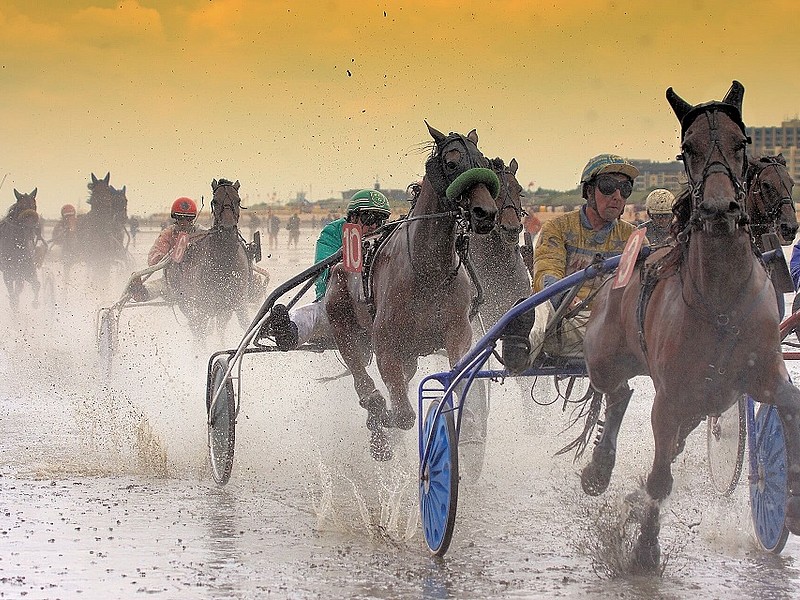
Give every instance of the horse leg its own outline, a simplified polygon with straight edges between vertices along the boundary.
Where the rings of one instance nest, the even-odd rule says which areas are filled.
[[[355,389],[359,398],[359,405],[368,411],[366,426],[371,433],[370,448],[373,458],[383,461],[391,459],[392,454],[388,439],[383,428],[389,425],[390,420],[386,405],[386,400],[377,388],[374,381],[367,371],[366,350],[359,346],[359,338],[364,339],[358,332],[363,331],[358,325],[352,301],[347,291],[345,276],[340,270],[333,269],[325,300],[325,308],[336,345],[352,375]]]
[[[657,572],[660,564],[660,547],[658,539],[660,531],[660,502],[649,497],[645,500],[640,519],[640,532],[632,551],[632,565],[634,572],[641,574]]]
[[[788,494],[785,515],[785,525],[793,535],[800,535],[800,390],[788,381],[781,384],[775,394],[775,403],[778,408],[778,413],[783,427],[787,462]]]
[[[393,347],[383,352],[376,354],[378,368],[382,378],[387,387],[391,403],[391,424],[403,430],[410,430],[415,423],[416,415],[409,400],[408,391],[408,386],[412,373],[416,372],[416,357],[403,357]]]
[[[607,396],[607,405],[605,413],[605,420],[601,425],[602,429],[592,454],[592,460],[583,470],[581,474],[581,482],[584,493],[593,496],[601,495],[608,487],[615,463],[617,439],[622,421],[633,391],[625,382],[623,386],[616,389]]]

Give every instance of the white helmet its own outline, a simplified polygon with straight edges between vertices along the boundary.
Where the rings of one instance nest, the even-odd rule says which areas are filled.
[[[646,199],[645,204],[647,212],[652,215],[655,214],[657,215],[672,214],[672,209],[675,198],[673,194],[668,189],[655,189],[649,193]]]

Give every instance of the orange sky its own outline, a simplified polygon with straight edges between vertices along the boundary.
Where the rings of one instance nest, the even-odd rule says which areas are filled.
[[[520,162],[520,183],[559,189],[573,188],[588,157],[607,150],[633,158],[672,160],[678,151],[677,122],[663,95],[669,85],[692,104],[722,97],[734,78],[745,84],[744,119],[748,125],[775,125],[800,113],[800,46],[797,41],[800,5],[796,0],[777,0],[759,5],[749,0],[642,2],[591,0],[458,2],[447,0],[365,1],[148,0],[126,1],[0,0],[0,74],[3,92],[0,96],[0,178],[8,173],[0,192],[0,214],[14,201],[12,188],[27,192],[37,186],[40,212],[54,218],[63,202],[85,202],[91,172],[127,189],[131,215],[165,210],[176,196],[209,197],[212,178],[239,179],[243,197],[266,202],[274,193],[283,200],[303,190],[312,200],[338,195],[343,188],[371,187],[377,177],[383,187],[402,188],[422,176],[426,155],[420,146],[430,140],[423,120],[444,132],[477,129],[484,154]]]

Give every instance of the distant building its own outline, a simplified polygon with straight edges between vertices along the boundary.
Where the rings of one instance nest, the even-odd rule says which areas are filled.
[[[676,192],[680,192],[686,184],[686,177],[683,163],[679,161],[663,162],[658,162],[647,160],[629,159],[632,164],[640,171],[640,176],[635,179],[634,186],[635,191],[644,191],[656,188],[664,188]]]
[[[390,202],[407,202],[408,198],[405,189],[385,189],[381,188],[379,182],[376,181],[373,187],[373,189],[377,190],[384,194]],[[358,188],[341,191],[343,199],[348,201],[354,194],[364,188]]]
[[[746,127],[746,134],[752,138],[752,144],[750,152],[753,157],[782,154],[786,160],[789,173],[795,181],[800,181],[800,156],[798,156],[800,149],[800,119],[794,119],[787,121],[783,121],[780,127],[773,126],[769,127]]]

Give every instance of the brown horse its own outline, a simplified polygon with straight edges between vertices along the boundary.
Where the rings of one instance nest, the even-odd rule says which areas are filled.
[[[40,283],[36,272],[39,250],[46,250],[46,244],[41,236],[41,229],[39,217],[36,211],[36,201],[37,188],[27,195],[14,189],[16,201],[9,210],[7,215],[0,223],[0,269],[3,273],[3,278],[8,290],[11,309],[17,309],[21,292],[25,283],[29,284],[34,294],[32,306],[37,308],[40,287]]]
[[[744,86],[735,81],[723,100],[691,106],[669,88],[666,96],[681,124],[681,151],[688,179],[688,189],[676,202],[676,222],[672,225],[677,242],[670,253],[643,266],[622,290],[605,285],[595,300],[584,343],[586,363],[592,387],[607,395],[606,420],[591,460],[580,475],[584,492],[595,496],[606,490],[614,465],[618,429],[632,393],[627,380],[638,375],[651,375],[655,389],[651,418],[655,447],[654,461],[646,482],[646,494],[632,563],[645,571],[657,569],[661,555],[658,540],[660,503],[671,493],[673,482],[670,465],[683,449],[686,437],[707,415],[719,415],[745,393],[778,407],[786,438],[789,496],[786,508],[786,526],[795,534],[800,533],[800,391],[791,384],[780,351],[779,317],[772,285],[765,269],[753,251],[744,210],[747,137],[740,113]]]
[[[780,154],[776,156],[765,156],[757,159],[749,158],[746,176],[747,188],[746,206],[750,220],[750,228],[756,246],[763,252],[764,248],[761,235],[765,233],[776,233],[779,237],[782,245],[791,245],[798,230],[795,205],[792,196],[794,182],[786,166],[786,159]]]
[[[78,255],[70,258],[70,262],[83,262],[88,266],[94,281],[101,282],[106,281],[113,265],[118,265],[127,269],[131,261],[127,249],[128,234],[125,225],[127,221],[127,206],[126,185],[119,190],[110,185],[110,172],[100,180],[92,172],[91,182],[87,184],[90,194],[87,203],[90,207],[89,213],[78,216],[76,231],[78,242],[75,246]]]
[[[496,199],[497,211],[497,219],[494,228],[486,235],[469,234],[469,256],[481,287],[482,302],[479,307],[481,323],[481,336],[505,314],[519,298],[528,297],[532,291],[527,269],[520,253],[519,236],[523,228],[521,220],[523,211],[521,201],[523,189],[515,176],[519,166],[515,158],[507,166],[501,158],[494,158],[489,162],[500,180],[500,191]]]
[[[217,330],[222,331],[235,312],[242,328],[249,326],[247,301],[253,278],[252,259],[246,249],[238,228],[241,205],[241,200],[238,191],[241,184],[222,179],[211,182],[213,193],[211,204],[213,223],[211,230],[190,234],[190,242],[181,260],[169,263],[165,269],[165,275],[170,292],[181,310],[188,320],[191,331],[196,339],[202,339],[210,333],[212,320],[216,322]]]
[[[467,230],[486,235],[494,227],[497,208],[495,204],[499,183],[487,160],[477,148],[478,136],[474,129],[466,136],[456,133],[444,134],[427,125],[434,143],[425,168],[426,173],[408,217],[397,226],[378,250],[372,262],[372,296],[370,304],[359,299],[358,285],[348,287],[348,275],[341,264],[333,268],[325,300],[337,347],[352,374],[360,403],[368,412],[367,426],[371,433],[370,447],[374,458],[385,461],[392,457],[384,427],[395,426],[406,430],[412,428],[416,417],[408,396],[408,384],[416,372],[418,358],[445,348],[452,367],[471,345],[472,335],[469,319],[472,285],[462,265]],[[386,401],[365,369],[373,348],[381,377],[389,392],[391,411],[386,410]]]

